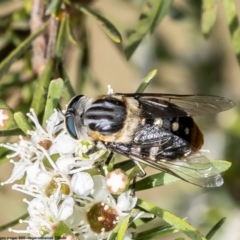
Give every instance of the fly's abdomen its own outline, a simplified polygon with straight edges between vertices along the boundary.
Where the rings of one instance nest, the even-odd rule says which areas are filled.
[[[188,142],[195,150],[199,150],[202,146],[204,141],[203,139],[203,135],[196,123],[194,122],[193,118],[189,117],[176,117],[174,118],[167,118],[163,127],[174,134]]]
[[[83,121],[84,125],[89,127],[91,131],[98,131],[100,134],[105,135],[112,134],[117,132],[123,128],[127,113],[126,112],[126,108],[124,103],[118,99],[109,97],[104,99],[99,99],[92,103],[91,107],[86,111],[83,117]]]

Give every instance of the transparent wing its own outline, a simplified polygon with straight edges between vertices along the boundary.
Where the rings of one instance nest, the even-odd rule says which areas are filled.
[[[226,98],[220,96],[208,95],[184,95],[162,94],[147,93],[137,94],[132,94],[116,93],[115,96],[121,96],[127,98],[129,97],[137,99],[142,106],[147,110],[152,111],[157,111],[164,112],[164,117],[179,116],[195,116],[211,114],[219,113],[219,112],[227,110],[235,106],[234,102]]]
[[[190,153],[186,156],[174,160],[166,158],[159,159],[159,152],[155,152],[155,155],[151,155],[148,157],[142,157],[141,153],[145,152],[144,147],[146,150],[152,147],[160,146],[155,143],[146,145],[141,147],[141,152],[138,150],[140,145],[131,145],[131,147],[127,146],[123,144],[113,143],[113,145],[108,146],[108,149],[116,153],[118,153],[131,158],[142,163],[159,170],[170,174],[179,178],[185,181],[193,184],[198,186],[210,188],[211,187],[220,187],[223,183],[223,179],[216,168],[213,166],[206,156],[205,156],[199,151]]]
[[[210,188],[211,187],[218,187],[222,185],[224,181],[222,177],[218,171],[204,155],[200,152],[197,152],[184,159],[170,160],[160,160],[156,162],[149,159],[142,159],[135,155],[129,156],[132,158],[147,165],[162,171],[166,172],[183,180],[198,186]]]

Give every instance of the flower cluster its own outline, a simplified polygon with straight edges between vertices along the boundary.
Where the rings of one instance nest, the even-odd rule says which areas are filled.
[[[20,221],[29,224],[25,230],[18,230],[10,229],[10,231],[18,233],[25,233],[32,237],[52,237],[56,236],[61,237],[71,236],[73,240],[76,236],[80,239],[107,239],[119,221],[131,213],[137,202],[137,197],[132,196],[131,192],[128,188],[129,183],[127,175],[118,169],[111,172],[98,170],[95,166],[96,161],[101,161],[109,154],[107,150],[100,150],[90,155],[87,154],[88,150],[93,146],[93,142],[82,140],[76,141],[69,136],[64,128],[64,115],[58,111],[54,111],[46,124],[46,130],[41,126],[32,108],[28,116],[35,125],[35,130],[28,132],[28,137],[19,136],[19,142],[12,144],[2,144],[1,146],[13,151],[13,154],[7,156],[14,165],[12,173],[9,179],[1,184],[10,184],[20,180],[22,184],[14,184],[13,189],[24,193],[32,197],[32,200],[23,199],[28,205],[29,219]],[[131,234],[127,233],[124,239],[131,239]]]

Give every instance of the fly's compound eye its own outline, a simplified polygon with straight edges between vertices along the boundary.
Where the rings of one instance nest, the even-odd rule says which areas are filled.
[[[77,133],[75,127],[74,115],[70,115],[68,116],[67,116],[65,120],[66,128],[68,132],[71,137],[77,140],[78,138]]]
[[[84,97],[84,95],[80,95],[73,97],[69,103],[67,109],[65,117],[65,122],[66,128],[68,132],[71,137],[77,140],[78,138],[76,129],[75,124],[75,118],[77,105],[82,97]]]

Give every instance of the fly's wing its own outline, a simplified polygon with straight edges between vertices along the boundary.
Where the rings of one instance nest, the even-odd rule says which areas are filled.
[[[143,163],[147,165],[170,174],[179,178],[183,180],[198,186],[210,188],[211,187],[220,187],[223,183],[223,179],[217,170],[206,157],[200,151],[182,159],[173,160],[163,159],[156,162],[152,161],[149,159],[141,159],[135,154],[132,155],[131,158]]]
[[[142,108],[146,111],[151,112],[155,112],[154,117],[171,117],[192,116],[196,116],[212,114],[218,113],[229,109],[235,106],[234,102],[230,100],[220,96],[206,95],[184,95],[162,94],[147,93],[137,94],[131,94],[117,93],[112,96],[120,96],[126,98],[133,98],[137,100]]]
[[[125,144],[116,142],[108,143],[107,148],[112,151],[123,155],[148,165],[149,166],[168,173],[193,184],[204,187],[217,187],[223,185],[223,180],[221,176],[211,163],[201,152],[197,151],[185,140],[165,129],[152,126],[142,126],[135,134],[131,143]]]
[[[137,153],[138,150],[134,151],[134,147],[132,145],[130,150],[128,146],[119,144],[114,144],[114,146],[110,146],[109,149],[114,152],[126,156],[159,170],[170,174],[185,181],[198,186],[210,188],[211,187],[220,187],[223,183],[223,179],[217,170],[205,156],[199,151],[188,156],[180,159],[173,160],[165,158],[166,159],[160,159],[156,160],[150,159],[153,157],[142,157],[141,154]],[[137,145],[136,149],[140,147]]]

